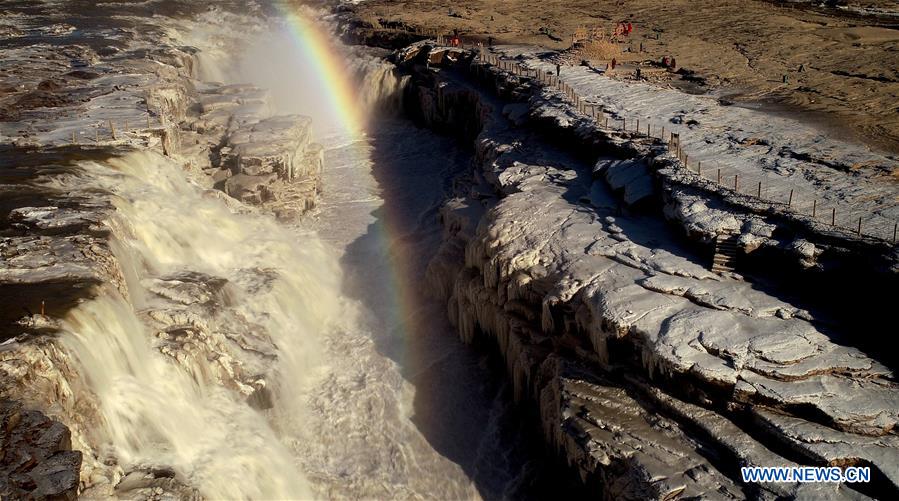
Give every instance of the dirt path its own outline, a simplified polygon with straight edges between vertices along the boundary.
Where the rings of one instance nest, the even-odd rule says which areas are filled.
[[[659,60],[666,55],[675,56],[679,67],[692,71],[707,90],[716,91],[734,102],[799,113],[828,127],[833,134],[899,153],[899,16],[889,20],[852,16],[836,10],[782,8],[768,2],[737,0],[635,0],[612,2],[589,0],[474,0],[458,3],[430,0],[369,0],[359,5],[364,17],[407,22],[411,26],[448,31],[458,29],[466,37],[492,37],[498,43],[531,43],[555,49],[567,49],[578,27],[611,29],[619,20],[628,20],[636,27],[625,46],[636,52],[623,54],[625,60]],[[899,10],[899,3],[892,1],[849,2],[864,7]],[[631,78],[631,71],[621,71],[618,77]]]

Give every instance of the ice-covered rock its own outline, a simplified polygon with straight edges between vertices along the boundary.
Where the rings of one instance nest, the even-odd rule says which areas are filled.
[[[603,175],[611,188],[623,191],[622,198],[625,203],[631,206],[644,202],[652,203],[658,199],[653,186],[653,179],[646,163],[639,160],[616,160],[612,161],[599,161],[593,170],[594,176],[598,174]]]
[[[222,156],[222,164],[231,166],[239,173],[254,176],[276,173],[281,179],[292,180],[300,168],[297,164],[303,160],[305,151],[310,142],[310,127],[311,121],[308,117],[290,116],[280,116],[262,120],[258,122],[241,126],[230,133],[227,138],[226,149]]]
[[[209,84],[200,91],[200,114],[187,125],[190,130],[206,135],[217,135],[218,141],[210,146],[209,152],[216,160],[210,165],[213,185],[245,203],[262,206],[283,218],[292,219],[313,207],[320,188],[320,176],[322,157],[322,147],[311,140],[311,118],[297,115],[272,115],[267,93],[254,86],[237,84],[224,86]]]
[[[448,315],[464,341],[489,340],[503,353],[517,397],[539,403],[545,434],[588,482],[598,482],[611,497],[662,498],[669,495],[774,498],[779,496],[836,499],[865,497],[843,486],[734,485],[732,473],[741,465],[801,464],[859,464],[899,465],[899,450],[891,441],[899,416],[899,392],[890,369],[860,349],[835,342],[806,309],[738,278],[711,274],[702,256],[687,246],[659,214],[620,214],[614,190],[639,193],[663,202],[665,213],[701,240],[713,241],[716,234],[751,234],[763,239],[777,238],[778,224],[762,216],[734,213],[726,201],[662,183],[667,193],[650,194],[646,183],[662,165],[640,164],[651,149],[629,143],[622,133],[591,144],[613,159],[599,161],[596,168],[572,157],[540,136],[550,120],[554,141],[563,133],[585,134],[575,145],[592,136],[580,119],[552,108],[552,100],[531,100],[533,127],[516,128],[495,98],[485,96],[467,111],[480,114],[483,125],[475,142],[478,160],[474,175],[442,209],[445,242],[428,267],[429,281],[447,304]],[[429,83],[430,75],[419,82],[440,88],[441,100],[417,99],[412,102],[427,108],[412,113],[441,122],[441,102],[472,101],[472,87],[454,80]],[[879,443],[881,449],[858,448],[852,463],[831,450],[783,456],[777,443],[802,448],[818,442],[823,429],[847,443]],[[488,66],[473,72],[502,98],[515,99],[515,94],[493,81],[512,78],[506,73]],[[808,427],[765,424],[761,418],[746,426],[746,413],[787,418]],[[817,243],[798,243],[794,251],[808,261],[817,255]],[[899,485],[891,474],[879,474],[879,489],[895,493]],[[707,463],[699,452],[709,446],[723,459]],[[632,383],[621,385],[618,375],[628,374]],[[761,245],[746,236],[747,245]]]
[[[547,431],[557,448],[563,449],[569,462],[580,471],[584,480],[590,479],[598,484],[604,499],[634,500],[683,498],[722,499],[741,499],[743,495],[741,487],[716,468],[695,446],[694,442],[680,427],[677,422],[660,415],[634,397],[629,389],[613,384],[558,357],[550,357],[542,364],[541,375],[552,381],[540,391],[540,404],[543,417],[553,426]]]
[[[113,452],[118,415],[107,406],[131,403],[185,376],[185,388],[207,385],[199,394],[236,403],[265,432],[266,423],[245,402],[261,409],[273,406],[270,378],[278,350],[265,314],[243,314],[234,306],[234,288],[265,294],[271,290],[274,273],[248,259],[227,269],[236,276],[187,270],[162,274],[169,258],[190,245],[150,227],[167,211],[180,211],[177,222],[188,221],[201,206],[216,212],[219,224],[232,215],[261,218],[247,227],[274,224],[256,209],[209,187],[230,188],[247,202],[278,202],[268,208],[280,214],[301,214],[311,207],[319,191],[323,149],[310,140],[308,118],[273,116],[266,92],[250,85],[226,85],[200,81],[210,68],[210,52],[228,49],[261,28],[253,5],[226,2],[210,10],[208,5],[155,6],[151,9],[110,4],[95,7],[105,15],[75,17],[74,29],[59,29],[26,42],[0,38],[4,71],[0,76],[0,167],[3,171],[0,252],[0,295],[8,306],[0,310],[0,415],[0,498],[58,499],[128,497],[198,497],[195,485],[166,465],[133,464],[134,456],[121,448],[167,442],[155,435],[150,441],[128,435]],[[33,37],[33,26],[52,26],[59,7],[49,4],[40,6],[5,6],[3,22],[19,23]],[[128,387],[157,360],[177,376],[139,390]],[[114,391],[112,381],[86,373],[91,369],[107,370],[121,362],[125,368]],[[143,420],[162,404],[135,411],[135,429],[155,433]],[[133,359],[120,353],[135,348],[116,336],[125,334],[146,350]],[[133,201],[152,189],[163,190],[136,207]],[[140,251],[160,250],[165,259],[140,255]],[[229,446],[230,438],[210,445],[220,451]],[[88,349],[75,353],[82,334]],[[108,354],[102,363],[90,364],[91,357]],[[176,209],[187,195],[192,201],[187,208]],[[156,203],[156,211],[134,214]],[[132,182],[129,193],[121,192],[125,182]],[[223,158],[235,165],[222,170]],[[163,434],[182,431],[171,426]]]
[[[258,175],[250,175],[241,173],[228,178],[225,182],[224,189],[227,194],[243,202],[252,204],[259,205],[274,198],[274,194],[269,190],[269,186],[277,179],[277,175],[273,173]]]

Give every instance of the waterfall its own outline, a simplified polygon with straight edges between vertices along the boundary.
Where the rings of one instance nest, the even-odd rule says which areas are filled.
[[[314,378],[320,362],[320,342],[339,310],[339,268],[313,234],[296,235],[263,216],[233,213],[224,199],[193,184],[175,163],[152,152],[139,152],[104,163],[84,162],[81,183],[112,194],[116,209],[111,221],[115,253],[125,276],[130,303],[114,287],[105,286],[96,298],[75,308],[64,321],[62,343],[72,355],[102,416],[91,442],[107,447],[121,466],[166,465],[175,469],[207,498],[309,498],[311,490],[289,450],[279,440],[276,430],[288,429],[293,438],[302,438],[302,392]],[[254,392],[253,384],[271,394],[272,403],[268,421],[245,401]]]
[[[266,30],[249,38],[238,58],[232,59],[207,57],[198,61],[199,74],[215,75],[218,80],[232,84],[249,82],[268,91],[272,106],[278,114],[299,114],[312,117],[317,137],[344,129],[339,112],[328,99],[322,98],[332,93],[327,87],[335,83],[324,81],[319,64],[305,51],[287,26],[274,24]],[[372,117],[378,112],[399,112],[403,88],[409,80],[409,75],[399,75],[395,67],[364,47],[348,47],[335,43],[333,49],[341,54],[340,64],[344,73],[354,80],[355,104],[359,116]]]
[[[480,492],[471,472],[490,471],[490,484],[502,484],[517,467],[511,440],[484,409],[502,394],[483,358],[462,348],[445,320],[441,305],[426,300],[418,281],[439,231],[433,214],[449,180],[469,164],[451,140],[430,135],[393,117],[365,124],[367,118],[399,113],[408,78],[364,48],[338,47],[326,62],[357,85],[341,87],[339,99],[322,72],[277,22],[245,20],[215,9],[199,16],[200,22],[172,17],[146,44],[173,49],[178,60],[159,74],[161,86],[147,89],[146,106],[166,115],[166,133],[181,131],[185,147],[168,150],[176,159],[130,148],[154,147],[153,130],[92,147],[72,145],[88,158],[123,155],[103,160],[77,161],[36,181],[75,199],[83,214],[64,206],[26,207],[23,213],[63,226],[76,225],[77,234],[53,241],[55,253],[36,263],[53,273],[77,275],[78,285],[96,283],[86,298],[63,314],[40,315],[28,312],[37,332],[3,342],[0,373],[17,384],[15,398],[64,424],[71,432],[72,448],[83,453],[79,492],[86,498],[158,499],[478,498]],[[214,181],[189,170],[221,166],[214,158],[240,124],[235,116],[252,120],[293,113],[311,116],[324,152],[327,163],[322,181],[326,195],[294,228],[219,191],[204,189]],[[247,115],[230,114],[209,96],[222,88],[212,81],[256,84]],[[196,121],[205,99],[222,123],[206,124]],[[67,265],[65,253],[80,254],[71,267]]]
[[[359,101],[368,116],[372,116],[377,113],[397,115],[402,112],[402,91],[410,79],[409,75],[398,75],[395,66],[381,59],[362,54],[358,54],[350,59],[352,69],[359,83]]]
[[[77,380],[79,405],[90,409],[89,418],[69,416],[65,421],[85,423],[72,432],[87,455],[81,481],[91,497],[105,484],[103,495],[133,496],[129,473],[172,468],[184,493],[194,489],[204,498],[294,499],[333,495],[402,496],[426,492],[473,497],[472,486],[458,466],[433,452],[411,421],[413,391],[393,362],[378,355],[364,306],[341,295],[343,279],[338,260],[339,250],[322,242],[307,224],[292,229],[215,191],[204,189],[175,161],[148,150],[105,161],[81,162],[79,172],[54,178],[58,188],[75,185],[110,196],[114,209],[106,222],[120,279],[101,285],[94,298],[76,307],[63,319],[59,344],[73,367],[66,379]],[[243,63],[232,66],[216,50],[197,60],[197,74],[231,83],[250,81],[271,91],[272,112],[310,114],[319,128],[334,131],[333,112],[321,109],[321,95],[302,60],[289,63],[297,54],[284,33],[276,31],[260,37],[257,49],[267,51],[265,57],[255,57],[251,46]],[[346,59],[346,71],[356,77],[358,104],[366,116],[378,111],[398,111],[407,77],[398,77],[392,65],[360,52]],[[439,478],[428,478],[428,472],[441,472]],[[351,145],[359,138],[343,137]]]

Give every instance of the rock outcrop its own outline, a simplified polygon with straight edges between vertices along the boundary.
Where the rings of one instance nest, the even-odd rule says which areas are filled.
[[[322,165],[322,147],[310,140],[310,118],[298,116],[279,116],[250,123],[241,124],[229,133],[220,152],[221,165],[233,175],[224,182],[224,191],[236,199],[255,205],[264,205],[275,210],[279,217],[288,217],[293,214],[311,209],[320,190],[320,176]]]
[[[702,254],[684,243],[665,221],[661,208],[670,206],[671,189],[664,177],[672,162],[659,163],[662,144],[642,143],[630,134],[603,130],[585,122],[536,90],[533,80],[474,62],[455,65],[459,73],[447,78],[406,63],[413,76],[405,107],[422,123],[473,141],[479,159],[471,175],[457,182],[456,196],[443,207],[444,244],[430,264],[428,275],[434,291],[447,302],[448,315],[466,342],[487,341],[503,354],[518,397],[538,405],[547,440],[606,499],[667,499],[673,496],[733,499],[795,497],[846,499],[899,493],[896,471],[899,460],[895,431],[899,413],[899,391],[891,369],[878,360],[879,355],[834,340],[835,332],[823,331],[816,313],[734,276],[711,273]],[[739,477],[739,466],[870,465],[876,478],[872,484],[744,484]],[[589,143],[599,159],[570,156],[563,146]],[[507,105],[507,100],[526,104],[528,111]],[[753,218],[733,211],[722,218]]]
[[[133,198],[121,196],[118,184],[131,180],[150,164],[159,170],[145,179],[147,187],[172,182],[173,171],[191,180],[179,179],[194,204],[181,215],[187,219],[210,198],[223,217],[269,212],[292,219],[313,208],[319,192],[323,148],[312,141],[308,117],[273,115],[266,91],[253,86],[200,81],[201,67],[217,61],[209,54],[260,31],[264,25],[254,7],[243,2],[220,2],[214,7],[187,2],[165,1],[148,8],[132,4],[90,6],[88,15],[72,14],[69,27],[48,33],[42,27],[54,25],[60,6],[51,4],[4,6],[4,26],[11,22],[18,28],[0,42],[6,71],[0,77],[0,297],[6,306],[0,310],[0,394],[3,398],[0,463],[0,495],[4,498],[73,499],[81,492],[93,497],[154,497],[164,493],[185,498],[196,497],[196,488],[166,466],[129,463],[107,451],[104,419],[97,392],[90,389],[83,363],[61,339],[72,311],[103,297],[126,314],[136,315],[128,301],[135,290],[154,298],[153,305],[140,311],[140,329],[146,328],[153,347],[201,383],[225,388],[258,408],[271,407],[270,375],[276,356],[270,331],[235,311],[231,295],[241,286],[263,295],[278,281],[274,270],[258,268],[231,279],[189,271],[128,282],[146,261],[127,248],[136,226],[126,213]],[[212,33],[201,40],[192,39],[194,30]],[[146,223],[159,214],[141,216]]]
[[[199,114],[186,122],[183,126],[209,139],[194,141],[205,146],[202,151],[193,151],[193,155],[210,159],[202,167],[215,186],[234,198],[250,205],[259,206],[283,219],[293,219],[312,208],[321,189],[322,147],[311,140],[311,119],[297,115],[272,115],[268,92],[251,85],[220,85],[205,83],[199,91]]]
[[[31,499],[60,501],[76,499],[79,485],[79,474],[82,458],[81,452],[72,450],[71,436],[67,427],[38,411],[22,409],[19,405],[3,400],[0,404],[0,467],[0,496],[4,499]]]

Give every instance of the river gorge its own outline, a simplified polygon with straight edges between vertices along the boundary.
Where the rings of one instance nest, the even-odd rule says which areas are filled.
[[[777,273],[758,273],[758,255],[775,263],[783,275],[895,285],[894,247],[806,225],[779,207],[764,210],[691,178],[659,141],[603,127],[531,77],[489,64],[481,51],[441,46],[423,35],[412,41],[354,18],[351,4],[161,1],[140,4],[79,2],[70,12],[53,3],[5,5],[0,141],[3,195],[0,292],[5,304],[0,333],[0,416],[3,424],[0,493],[5,499],[482,499],[867,498],[897,493],[899,396],[893,376],[894,355],[877,352],[811,291],[789,289]],[[741,484],[740,465],[869,465],[876,475],[872,484]],[[741,274],[711,272],[707,260],[721,233],[731,235],[745,254]],[[872,326],[887,322],[886,306],[865,320]],[[528,52],[510,58],[529,65]]]

